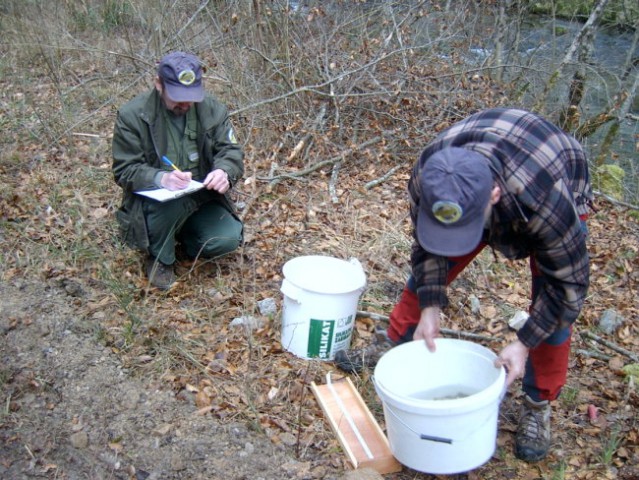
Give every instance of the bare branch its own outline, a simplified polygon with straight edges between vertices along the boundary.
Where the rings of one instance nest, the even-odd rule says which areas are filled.
[[[579,349],[575,351],[578,355],[590,358],[593,358],[604,361],[609,361],[612,357],[609,356],[597,351],[593,351],[581,349]]]
[[[385,175],[384,175],[375,180],[369,182],[364,185],[364,188],[368,190],[383,183],[384,182],[393,175],[396,171],[400,169],[401,167],[402,166],[398,165],[390,169]]]
[[[545,86],[543,91],[539,96],[533,110],[540,110],[545,103],[548,95],[558,80],[565,66],[569,64],[573,61],[576,52],[591,35],[594,25],[598,20],[604,8],[609,0],[600,0],[592,11],[588,19],[584,24],[579,32],[575,37],[562,60],[549,79]]]
[[[334,204],[339,202],[336,191],[336,185],[339,173],[340,167],[342,164],[341,160],[340,162],[336,162],[333,166],[332,172],[331,179],[329,183],[329,191],[331,198],[331,200]]]
[[[475,340],[489,342],[500,341],[503,339],[496,337],[492,337],[474,333],[443,328],[439,331],[444,335]],[[362,311],[357,311],[357,317],[368,318],[385,323],[388,323],[390,317],[372,312]]]
[[[323,167],[335,164],[337,162],[343,161],[345,157],[355,152],[372,145],[380,141],[385,137],[382,136],[377,136],[360,144],[352,148],[347,149],[339,155],[317,163],[303,170],[285,173],[276,176],[264,177],[257,177],[258,180],[263,181],[267,181],[275,184],[284,179],[298,179]]]
[[[580,335],[603,345],[618,353],[623,355],[635,362],[639,362],[639,356],[630,351],[623,348],[610,341],[607,340],[589,331],[585,330],[580,332]]]
[[[639,210],[639,205],[635,205],[618,200],[606,194],[599,191],[593,191],[594,195],[600,196],[604,198],[608,201],[616,205],[623,206],[631,209],[638,210]]]

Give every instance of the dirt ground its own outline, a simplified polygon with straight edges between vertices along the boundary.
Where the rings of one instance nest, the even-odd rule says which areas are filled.
[[[202,329],[203,347],[191,343],[193,358],[212,358],[208,370],[222,361],[226,370],[211,379],[223,394],[199,404],[188,391],[189,384],[206,393],[207,379],[193,371],[190,375],[165,371],[145,339],[162,326],[139,325],[131,351],[118,353],[116,340],[126,334],[110,323],[126,324],[122,308],[100,282],[71,268],[17,275],[12,269],[0,285],[0,479],[253,479],[351,479],[344,455],[311,394],[300,394],[308,389],[307,380],[320,378],[327,365],[314,365],[281,351],[275,325],[255,333],[250,342],[218,320],[203,326],[185,316],[177,306],[190,301],[204,278],[218,268],[208,264],[197,279],[182,281],[160,301],[153,322],[171,309],[176,316],[169,325],[184,323],[183,340],[198,337],[189,331]],[[502,402],[495,458],[476,471],[456,477],[471,480],[522,478],[533,480],[637,478],[637,391],[620,372],[629,361],[621,357],[594,358],[595,346],[581,334],[576,336],[567,394],[554,405],[553,453],[543,463],[531,465],[513,459],[516,389]],[[625,321],[614,338],[636,352],[636,279],[635,260],[612,254],[607,246],[617,242],[618,251],[636,251],[636,225],[608,208],[591,221],[593,292],[579,331],[589,329],[612,304],[625,313]],[[503,273],[487,286],[469,289],[465,283],[452,288],[460,330],[500,334],[503,322],[486,323],[484,316],[501,318],[488,300],[502,297],[517,305],[527,303],[525,287],[517,287]],[[482,316],[464,315],[468,291],[478,291],[486,303]],[[354,343],[359,346],[371,334],[372,322],[359,318]],[[399,480],[440,478],[405,469],[384,478]],[[244,381],[252,382],[253,391],[264,393],[253,401],[240,399]],[[372,274],[365,300],[370,303],[383,281]],[[225,307],[229,300],[199,299],[209,309]],[[354,379],[361,393],[371,389],[369,380]],[[248,349],[262,352],[259,361],[249,362]],[[281,259],[265,248],[263,254],[281,265]],[[267,402],[269,393],[279,389],[276,403]],[[149,362],[144,368],[136,367],[131,358]],[[248,261],[242,278],[250,278],[251,265]],[[369,408],[379,403],[369,391]],[[597,418],[589,418],[591,406],[599,410]],[[131,281],[145,282],[139,271]],[[466,283],[480,279],[471,275],[462,280]],[[296,447],[302,446],[304,455],[296,456]],[[297,426],[303,429],[304,437],[300,442]],[[138,289],[139,303],[145,290]],[[229,352],[225,361],[218,353]]]
[[[296,461],[291,455],[242,423],[219,424],[207,416],[199,416],[191,404],[149,380],[143,381],[129,373],[111,351],[96,341],[93,320],[77,321],[77,306],[89,298],[90,293],[85,286],[72,282],[50,282],[20,280],[0,285],[0,380],[2,404],[0,418],[0,479],[48,478],[63,479],[228,479],[339,478],[339,474],[326,471],[312,471],[310,463]]]

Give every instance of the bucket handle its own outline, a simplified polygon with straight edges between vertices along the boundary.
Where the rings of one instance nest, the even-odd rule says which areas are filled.
[[[386,402],[385,406],[386,410],[392,414],[395,419],[399,421],[404,427],[416,435],[422,440],[426,440],[441,443],[450,444],[454,443],[452,438],[448,438],[436,436],[420,433],[416,431],[406,424],[393,410]]]
[[[464,441],[476,432],[483,428],[491,419],[490,415],[475,429],[468,434],[465,438],[455,440],[451,438],[430,435],[417,432],[403,421],[386,401],[384,404],[385,409],[408,430],[416,435],[421,439],[440,443],[451,444],[455,441],[457,442]],[[378,380],[373,377],[371,377],[374,384],[382,386],[381,385]]]

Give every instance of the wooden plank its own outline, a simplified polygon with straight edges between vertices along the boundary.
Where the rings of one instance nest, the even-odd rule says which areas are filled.
[[[323,385],[311,384],[311,388],[331,427],[354,468],[372,468],[382,474],[398,472],[402,469],[401,465],[392,455],[388,441],[382,430],[349,378],[348,377]]]

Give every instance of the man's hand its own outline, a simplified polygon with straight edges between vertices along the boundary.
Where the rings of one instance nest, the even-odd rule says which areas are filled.
[[[497,368],[502,366],[506,368],[507,372],[506,382],[506,386],[509,386],[515,379],[523,377],[525,370],[526,361],[528,356],[529,350],[520,340],[516,340],[505,347],[500,353],[494,363]]]
[[[192,178],[191,172],[184,172],[175,170],[163,174],[160,181],[162,187],[172,191],[185,189],[189,184]]]
[[[226,193],[230,187],[230,183],[228,175],[224,170],[220,169],[216,169],[209,173],[205,179],[203,183],[208,190],[214,190],[221,194]]]
[[[434,339],[439,335],[440,325],[440,307],[427,307],[421,311],[420,320],[415,330],[413,337],[415,339],[424,339],[427,347],[431,352],[435,352],[436,348]]]

